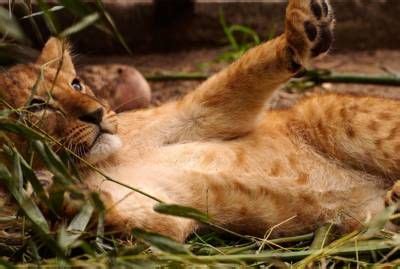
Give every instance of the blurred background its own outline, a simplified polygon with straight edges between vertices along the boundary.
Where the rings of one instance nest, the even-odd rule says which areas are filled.
[[[179,51],[183,49],[212,48],[227,45],[226,38],[220,23],[222,9],[227,22],[246,26],[257,32],[261,38],[265,39],[283,30],[283,22],[286,0],[251,0],[247,1],[219,0],[103,0],[104,9],[111,15],[117,28],[133,53],[146,53]],[[398,17],[400,13],[400,2],[395,0],[331,0],[336,12],[337,23],[335,49],[341,50],[378,49],[386,48],[391,49],[399,49],[400,41],[400,21]],[[49,12],[58,20],[57,29],[61,30],[66,28],[81,18],[87,12],[96,10],[96,1],[87,0],[82,2],[87,8],[79,8],[81,1],[45,1],[1,0],[2,6],[6,8],[11,4],[13,12],[20,23],[24,31],[35,47],[42,47],[44,39],[48,37],[50,32],[42,16],[34,16],[38,30],[33,26],[31,19],[20,19],[31,12],[39,12],[46,2],[48,7],[61,6],[67,3],[69,7],[57,9]],[[109,35],[105,32],[91,27],[74,34],[71,38],[78,51],[83,53],[100,54],[118,54],[125,53],[125,49]],[[39,36],[37,30],[41,32]]]

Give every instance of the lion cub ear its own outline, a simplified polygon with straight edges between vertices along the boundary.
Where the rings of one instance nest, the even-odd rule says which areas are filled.
[[[46,43],[39,57],[36,62],[39,65],[44,65],[49,66],[53,68],[59,68],[59,65],[62,64],[60,71],[76,75],[76,72],[72,60],[69,49],[69,45],[67,41],[62,39],[54,38],[56,37],[51,37]]]

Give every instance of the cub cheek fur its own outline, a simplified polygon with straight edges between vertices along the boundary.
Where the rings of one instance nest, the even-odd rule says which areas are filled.
[[[66,123],[64,117],[60,114],[56,112],[49,110],[45,110],[33,113],[29,111],[24,117],[28,124],[32,127],[40,131],[52,136],[61,137],[65,129],[65,125]]]

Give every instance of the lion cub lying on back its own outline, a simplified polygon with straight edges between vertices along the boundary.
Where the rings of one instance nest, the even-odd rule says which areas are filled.
[[[392,183],[390,179],[400,175],[400,159],[397,154],[400,147],[400,105],[398,101],[367,97],[356,97],[340,95],[316,95],[301,102],[289,110],[264,112],[264,103],[274,90],[289,79],[313,58],[327,51],[331,45],[334,20],[332,10],[326,0],[290,0],[286,13],[286,30],[282,35],[249,51],[235,63],[213,76],[180,101],[169,103],[157,108],[129,112],[116,115],[83,84],[77,76],[65,43],[54,38],[49,40],[37,62],[33,64],[16,66],[0,76],[0,84],[4,99],[14,107],[24,106],[30,99],[28,119],[49,134],[59,139],[67,148],[96,165],[112,178],[148,193],[165,202],[193,207],[207,213],[215,223],[241,233],[257,235],[263,234],[270,227],[286,220],[275,232],[288,235],[309,231],[326,222],[335,222],[344,230],[354,229],[369,217],[383,209],[385,194]],[[109,209],[105,220],[127,234],[134,226],[161,233],[182,241],[200,225],[196,221],[158,214],[152,208],[157,202],[120,185],[104,180],[101,175],[85,171],[85,182],[87,188],[104,192]],[[32,89],[39,72],[44,65],[44,76],[31,99]],[[57,65],[62,68],[57,76]]]

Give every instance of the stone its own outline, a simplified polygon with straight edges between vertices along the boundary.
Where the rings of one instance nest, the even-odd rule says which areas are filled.
[[[93,91],[98,98],[107,100],[113,110],[118,113],[124,111],[145,108],[150,105],[151,97],[151,90],[149,85],[141,73],[131,66],[116,64],[108,64],[106,65],[88,65],[79,70],[78,73],[83,80]]]

